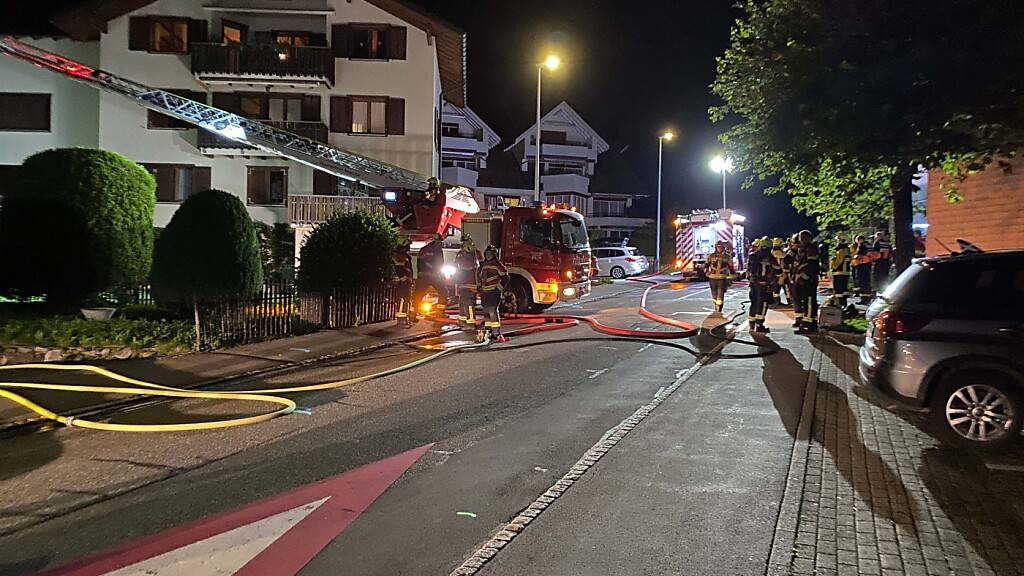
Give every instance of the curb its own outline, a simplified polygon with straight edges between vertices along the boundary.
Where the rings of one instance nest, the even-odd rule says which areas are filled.
[[[401,344],[407,343],[426,338],[439,336],[443,333],[439,328],[426,333],[388,340],[378,343],[312,358],[249,371],[234,375],[198,381],[182,387],[186,390],[192,390],[220,384],[225,384],[262,375],[271,374],[348,357],[355,356]],[[67,411],[61,415],[81,418],[117,411],[123,408],[144,406],[147,396],[139,395]],[[38,416],[0,424],[0,438],[32,431],[48,423],[54,423],[52,420]]]
[[[811,432],[813,422],[822,352],[815,346],[812,353],[806,381],[801,414],[794,442],[782,500],[779,507],[779,513],[773,536],[771,548],[766,570],[766,576],[784,576],[790,574],[790,567],[794,554],[794,546],[799,521]]]

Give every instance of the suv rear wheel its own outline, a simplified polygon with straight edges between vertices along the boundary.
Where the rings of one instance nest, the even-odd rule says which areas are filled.
[[[942,439],[951,444],[982,450],[1001,448],[1019,439],[1024,411],[1024,395],[1013,377],[1006,373],[990,369],[964,367],[944,377],[932,395],[930,403],[931,412],[929,418],[933,431]]]
[[[622,279],[626,277],[625,271],[622,267],[618,266],[614,266],[610,271],[611,277],[615,279]]]

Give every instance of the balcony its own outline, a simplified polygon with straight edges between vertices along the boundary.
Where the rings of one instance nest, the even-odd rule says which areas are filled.
[[[565,174],[542,174],[541,178],[542,188],[546,194],[572,193],[583,195],[589,195],[589,178],[573,173]]]
[[[325,84],[333,86],[335,78],[335,59],[329,47],[309,46],[298,47],[285,45],[224,45],[216,43],[193,43],[191,50],[191,70],[198,80],[210,83],[230,83],[234,82],[301,85],[314,86]]]
[[[298,226],[310,226],[324,221],[331,215],[337,212],[349,212],[357,210],[363,210],[382,215],[386,214],[382,199],[378,197],[344,196],[310,195],[288,195],[288,223]]]
[[[197,139],[197,146],[203,154],[243,154],[258,150],[253,147],[244,145],[236,141],[221,136],[208,130],[199,129]],[[326,144],[328,137],[328,128],[320,121],[281,121],[259,120],[259,122]]]

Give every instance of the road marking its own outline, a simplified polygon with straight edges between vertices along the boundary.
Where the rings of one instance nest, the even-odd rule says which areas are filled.
[[[681,301],[706,292],[710,293],[710,288],[704,288],[683,296],[673,299],[676,301]]]
[[[1010,465],[1006,464],[990,463],[986,462],[985,466],[991,470],[999,471],[1020,472],[1024,472],[1024,465]]]
[[[672,384],[656,393],[651,401],[641,406],[628,417],[609,430],[558,480],[501,528],[498,532],[470,555],[461,565],[451,572],[449,576],[470,576],[475,574],[491,559],[520,533],[552,503],[574,484],[623,438],[677,390],[705,364],[728,344],[729,340],[723,340],[688,369],[682,371]],[[731,337],[736,331],[732,330],[726,337]]]
[[[648,343],[638,350],[638,352],[642,352],[654,346],[654,344],[650,343]]]
[[[612,346],[600,346],[597,348],[601,349],[608,350],[616,350],[619,348]]]
[[[37,576],[190,576],[194,575],[229,576],[293,576],[354,521],[396,480],[430,448],[431,443],[297,489],[132,542],[106,553],[101,553],[43,573]]]
[[[587,369],[586,371],[592,373],[588,377],[588,379],[594,379],[598,377],[604,373],[608,371],[608,369],[604,369],[596,370]]]

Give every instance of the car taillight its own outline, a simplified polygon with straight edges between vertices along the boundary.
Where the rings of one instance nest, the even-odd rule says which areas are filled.
[[[931,319],[923,315],[886,310],[876,316],[873,320],[876,335],[882,338],[896,337],[902,335],[911,334],[923,328],[929,323]]]
[[[628,256],[624,259],[628,262],[636,262],[637,260],[637,258],[630,256]]]

